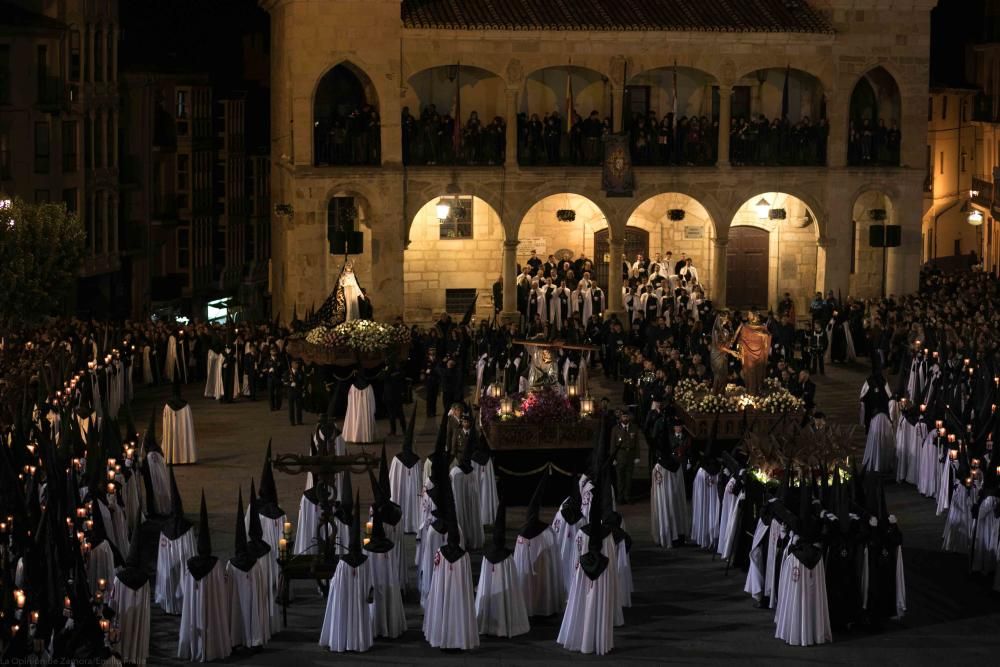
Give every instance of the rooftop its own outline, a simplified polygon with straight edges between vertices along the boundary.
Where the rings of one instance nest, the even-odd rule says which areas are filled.
[[[404,27],[459,30],[653,31],[726,32],[798,33],[830,34],[834,31],[824,16],[815,10],[804,0],[402,0],[402,18]]]

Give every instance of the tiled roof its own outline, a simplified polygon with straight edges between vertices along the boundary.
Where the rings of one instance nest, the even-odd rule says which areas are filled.
[[[402,19],[405,27],[462,30],[686,31],[734,32],[833,33],[832,28],[824,16],[810,7],[806,0],[402,0]]]

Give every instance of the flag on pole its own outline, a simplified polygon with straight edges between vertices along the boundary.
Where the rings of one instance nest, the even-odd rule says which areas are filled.
[[[786,66],[786,70],[782,93],[782,99],[781,116],[783,120],[787,120],[789,113],[789,80],[790,66]]]
[[[456,97],[454,125],[453,132],[453,150],[456,157],[460,155],[462,140],[462,132],[463,128],[461,112],[460,72],[461,72],[460,62],[456,68],[455,82],[456,86],[455,93]]]
[[[678,98],[677,75],[676,59],[673,66],[673,83],[672,94],[673,98],[672,103],[672,110],[674,118],[674,122],[676,123],[678,108]]]
[[[572,121],[574,105],[573,101],[572,76],[571,72],[567,72],[566,87],[566,131],[568,135],[571,132],[573,119]]]

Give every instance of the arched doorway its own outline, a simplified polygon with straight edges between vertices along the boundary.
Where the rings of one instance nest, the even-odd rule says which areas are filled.
[[[876,67],[863,75],[853,89],[850,102],[848,137],[848,161],[852,166],[899,165],[901,136],[900,129],[901,98],[898,86],[892,75],[882,67]]]
[[[421,70],[408,78],[409,85],[402,101],[402,134],[404,163],[412,165],[461,164],[469,166],[502,164],[505,158],[506,124],[506,90],[503,79],[494,72],[468,65],[447,65]]]
[[[594,233],[594,266],[596,274],[594,278],[603,289],[607,290],[609,282],[609,275],[611,270],[619,270],[623,261],[633,262],[639,254],[649,258],[650,235],[647,230],[636,227],[628,226],[625,231],[624,244],[624,258],[610,258],[609,229],[600,229]]]
[[[726,302],[729,306],[736,308],[764,308],[768,304],[769,262],[769,231],[760,228],[747,226],[739,226],[731,228],[727,248],[727,279]]]
[[[314,96],[314,147],[313,162],[315,166],[338,165],[376,165],[380,163],[380,122],[377,93],[370,79],[358,67],[344,61],[331,69],[321,79]]]

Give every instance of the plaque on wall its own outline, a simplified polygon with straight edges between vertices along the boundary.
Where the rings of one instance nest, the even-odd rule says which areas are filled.
[[[629,136],[611,134],[604,137],[604,159],[602,175],[602,187],[608,197],[631,197],[633,193],[634,178],[629,148]]]
[[[686,225],[684,228],[684,240],[700,240],[704,238],[704,227],[699,225]]]

